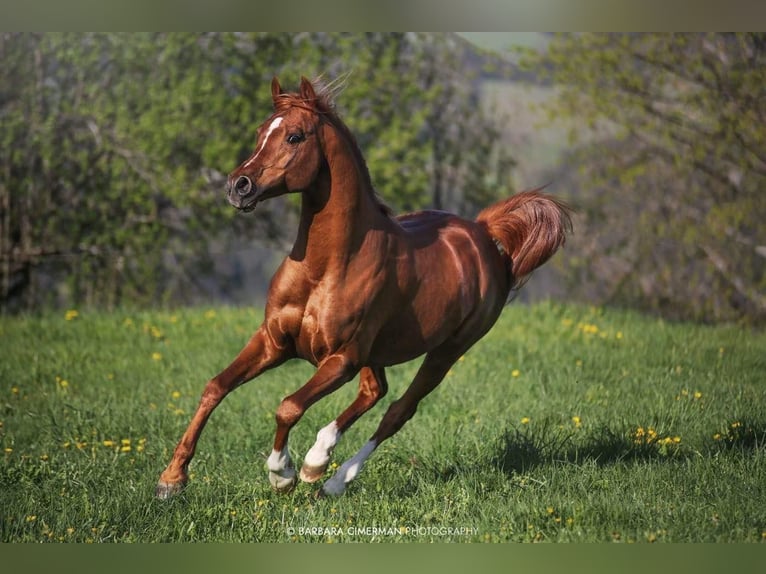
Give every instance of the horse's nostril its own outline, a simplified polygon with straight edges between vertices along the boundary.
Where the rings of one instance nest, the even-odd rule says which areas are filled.
[[[251,191],[252,187],[252,182],[247,176],[241,176],[235,181],[234,188],[238,195],[243,196],[247,195]]]

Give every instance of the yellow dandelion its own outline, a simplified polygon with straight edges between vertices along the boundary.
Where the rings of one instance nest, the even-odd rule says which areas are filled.
[[[37,518],[36,515],[27,515],[26,517],[26,521],[28,522],[32,522],[36,521]]]
[[[19,390],[18,387],[14,386],[12,387],[11,388],[11,393],[15,395],[19,394]]]
[[[63,379],[59,381],[59,384],[62,389],[64,389],[68,388],[69,384],[70,383],[66,380]]]
[[[528,417],[524,417],[519,421],[522,422],[520,423],[525,425],[530,423],[530,418]]]
[[[71,536],[75,531],[76,530],[72,527],[68,527],[66,530],[66,533]]]
[[[122,445],[120,448],[120,452],[130,452],[132,449],[133,448],[129,445]]]
[[[715,433],[712,438],[717,441],[721,439],[721,434],[719,433]]]
[[[114,447],[116,443],[112,440],[105,440],[101,443],[106,447]]]
[[[5,447],[4,449],[4,453],[7,455],[12,453],[13,452],[13,448],[9,447]]]
[[[515,378],[520,376],[520,370],[516,369],[515,369],[511,372],[511,376]]]
[[[581,359],[577,359],[575,363],[577,367],[581,367],[583,365],[583,361]]]
[[[575,426],[579,428],[581,425],[582,424],[581,419],[579,416],[573,416],[572,419],[571,419]]]
[[[181,393],[178,391],[174,391],[171,393],[171,397],[174,399],[178,399],[181,397]]]
[[[553,514],[555,510],[554,507],[550,506],[549,505],[546,509],[547,514],[551,515]]]
[[[212,319],[216,317],[216,311],[211,309],[205,312],[204,317],[207,319]]]
[[[79,316],[79,312],[75,309],[71,309],[66,311],[65,316],[65,320],[67,321],[71,321],[75,319]]]
[[[49,456],[47,454],[43,454],[40,456],[40,460],[44,462],[49,460]]]
[[[153,338],[160,339],[164,336],[163,335],[160,329],[155,326],[151,326],[150,329],[150,333]]]
[[[619,340],[623,339],[623,333],[621,331],[617,331],[615,338]]]
[[[155,361],[159,361],[163,358],[162,357],[161,353],[157,352],[153,352],[151,356],[151,358]]]
[[[699,391],[695,391],[693,397],[698,400],[702,398],[702,393]]]

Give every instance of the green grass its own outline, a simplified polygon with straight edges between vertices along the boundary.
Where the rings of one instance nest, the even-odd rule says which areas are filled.
[[[274,434],[273,412],[282,397],[298,387],[312,373],[311,366],[296,361],[271,372],[232,393],[215,412],[200,442],[187,491],[169,502],[152,498],[155,484],[187,422],[206,380],[227,364],[259,323],[260,312],[248,309],[191,309],[168,312],[81,313],[67,321],[63,313],[0,319],[0,540],[4,542],[349,541],[420,542],[435,541],[762,541],[766,535],[766,334],[731,326],[713,327],[668,323],[630,313],[542,302],[531,307],[510,305],[493,330],[462,359],[401,432],[381,446],[341,499],[314,499],[318,485],[299,484],[291,494],[279,495],[270,490],[264,464]],[[389,369],[390,394],[343,437],[333,457],[337,463],[352,455],[375,429],[386,406],[402,392],[417,367],[417,362]],[[354,398],[354,382],[313,407],[293,431],[290,448],[299,463],[319,428],[331,420]]]

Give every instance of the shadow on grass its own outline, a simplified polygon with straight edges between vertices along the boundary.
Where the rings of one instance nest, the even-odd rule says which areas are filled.
[[[693,449],[681,442],[675,442],[672,438],[647,435],[645,430],[615,430],[605,426],[581,439],[578,432],[568,432],[548,427],[533,430],[508,429],[499,437],[491,463],[508,475],[524,473],[540,465],[561,462],[572,464],[582,464],[594,462],[599,465],[607,465],[630,461],[675,461],[687,459],[693,456],[713,456],[717,453],[734,450],[751,451],[766,447],[766,423],[737,422],[723,433],[715,433],[701,448]]]

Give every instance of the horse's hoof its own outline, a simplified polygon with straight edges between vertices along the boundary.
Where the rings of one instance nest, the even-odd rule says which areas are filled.
[[[327,468],[327,464],[320,466],[316,466],[308,465],[304,463],[301,468],[299,476],[302,481],[308,483],[313,483],[319,480],[324,474]]]
[[[294,473],[286,477],[285,477],[273,472],[269,472],[269,478],[272,488],[279,493],[287,493],[293,490],[297,481],[297,479]]]
[[[185,488],[185,482],[168,483],[163,481],[159,481],[154,492],[157,499],[166,500],[178,494]]]
[[[317,494],[317,498],[332,497],[338,497],[344,494],[346,488],[346,484],[341,481],[335,481],[331,478],[332,479],[327,480]]]

